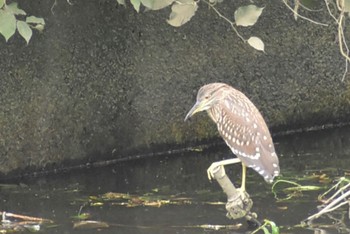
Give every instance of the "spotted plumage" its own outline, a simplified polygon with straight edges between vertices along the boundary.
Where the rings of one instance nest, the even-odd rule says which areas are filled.
[[[241,92],[224,83],[213,83],[201,87],[197,95],[197,102],[187,115],[186,119],[195,113],[201,111],[206,110],[211,118],[217,125],[218,130],[220,134],[232,151],[242,162],[246,166],[252,168],[256,171],[268,182],[272,182],[274,177],[278,175],[280,171],[279,166],[279,162],[269,130],[261,114],[252,102]]]

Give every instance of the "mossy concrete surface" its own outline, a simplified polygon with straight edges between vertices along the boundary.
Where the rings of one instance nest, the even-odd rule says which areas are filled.
[[[62,0],[53,6],[51,1],[20,1],[19,6],[34,15],[44,17],[47,25],[43,33],[35,32],[28,46],[18,33],[6,43],[1,38],[0,98],[0,172],[5,174],[15,170],[31,168],[38,169],[66,162],[71,164],[130,156],[137,152],[156,152],[160,145],[169,149],[192,142],[206,140],[217,137],[216,127],[204,113],[196,115],[191,122],[184,123],[183,119],[193,104],[199,87],[210,82],[226,82],[246,93],[262,112],[272,130],[293,128],[348,120],[350,99],[349,76],[341,83],[345,63],[338,50],[336,39],[336,28],[326,11],[305,13],[316,20],[331,23],[327,28],[301,20],[295,21],[291,12],[279,1],[264,1],[256,4],[266,7],[257,24],[250,28],[238,28],[244,37],[259,36],[265,43],[266,53],[256,51],[241,41],[226,23],[204,4],[200,3],[200,8],[190,22],[179,28],[170,27],[166,22],[170,9],[137,13],[130,7],[117,6],[116,1],[93,1],[77,0],[71,5]],[[215,7],[231,19],[236,8],[247,3],[243,1],[225,1]]]

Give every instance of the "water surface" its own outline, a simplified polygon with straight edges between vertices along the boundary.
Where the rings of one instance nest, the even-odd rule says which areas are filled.
[[[203,151],[194,151],[189,153],[164,157],[157,157],[125,162],[110,166],[36,178],[25,178],[17,183],[0,187],[1,205],[1,210],[13,213],[45,218],[53,220],[54,224],[41,226],[41,233],[122,233],[126,234],[147,233],[246,233],[247,226],[244,220],[230,220],[226,218],[225,205],[217,202],[226,202],[226,198],[215,181],[209,182],[206,174],[206,170],[212,162],[231,157],[231,153],[225,144]],[[295,176],[300,178],[316,174],[315,180],[297,181],[307,185],[330,186],[333,180],[341,176],[350,175],[350,128],[344,128],[297,134],[275,138],[276,149],[280,158],[281,171],[285,179],[296,180]],[[254,170],[248,169],[247,189],[254,202],[253,211],[257,213],[260,220],[267,219],[274,221],[281,229],[283,233],[317,233],[317,231],[304,228],[294,228],[300,221],[317,211],[317,196],[325,190],[303,192],[300,196],[286,201],[277,201],[271,191],[271,184],[266,184],[263,179]],[[134,195],[137,204],[138,196],[147,195],[152,198],[175,200],[175,204],[162,204],[158,207],[140,204],[130,208],[117,201],[105,201],[98,199],[104,194],[112,192]],[[107,223],[110,227],[98,229],[92,227],[84,230],[73,229],[73,224],[79,221],[73,217],[81,213],[90,213],[89,220],[101,221]],[[241,178],[241,169],[240,165],[227,166],[226,172],[229,176],[238,186]],[[215,231],[204,225],[234,225],[243,224],[238,230],[225,230]],[[319,221],[327,225],[335,222],[329,218],[324,218]],[[326,233],[347,233],[341,230],[336,230],[330,227]],[[329,178],[329,182],[316,179],[322,174]]]

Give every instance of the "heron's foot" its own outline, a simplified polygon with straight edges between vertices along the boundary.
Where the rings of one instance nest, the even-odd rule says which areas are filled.
[[[211,181],[215,176],[213,175],[221,169],[223,170],[223,173],[225,173],[224,166],[219,162],[215,162],[211,164],[211,165],[207,170],[208,179]]]
[[[241,192],[245,193],[246,191],[246,189],[245,184],[242,184],[240,188],[236,189],[239,190]]]
[[[237,188],[237,192],[242,196],[245,196],[246,192],[245,187],[243,186],[239,187],[241,188]]]

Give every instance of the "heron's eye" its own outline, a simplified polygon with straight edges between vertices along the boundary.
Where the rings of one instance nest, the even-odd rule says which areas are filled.
[[[208,94],[206,97],[205,95],[205,99],[209,99],[210,96]]]

